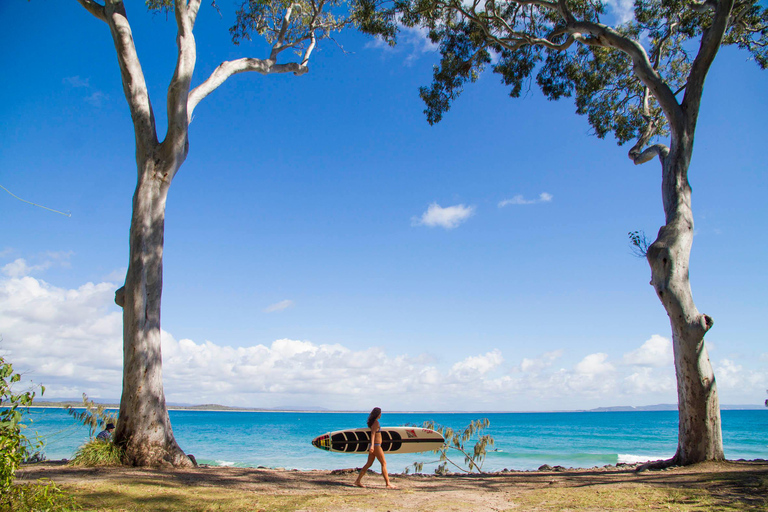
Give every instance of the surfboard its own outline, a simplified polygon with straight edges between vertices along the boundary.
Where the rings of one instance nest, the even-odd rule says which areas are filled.
[[[419,427],[381,427],[382,443],[383,452],[394,453],[414,453],[434,450],[442,448],[445,442],[441,434],[432,430]],[[317,437],[311,442],[315,447],[332,452],[347,453],[360,453],[369,451],[370,433],[370,428],[359,428],[330,432]]]

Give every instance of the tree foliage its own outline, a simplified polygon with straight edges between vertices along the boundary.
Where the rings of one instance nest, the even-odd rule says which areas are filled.
[[[115,48],[123,89],[133,123],[137,169],[137,184],[134,196],[129,241],[130,251],[125,283],[116,293],[115,302],[123,308],[124,339],[123,386],[120,409],[121,421],[115,432],[115,443],[125,450],[125,458],[129,463],[149,466],[169,463],[175,466],[188,466],[193,464],[178,445],[172,433],[162,384],[161,329],[161,309],[166,202],[170,185],[188,156],[190,147],[189,130],[194,111],[201,101],[234,75],[249,72],[265,75],[289,73],[299,76],[308,72],[308,63],[318,42],[356,23],[363,9],[345,0],[236,0],[236,21],[230,32],[236,44],[254,36],[263,37],[270,45],[261,57],[245,56],[220,62],[202,82],[194,84],[198,54],[194,28],[203,0],[144,0],[149,11],[162,13],[175,22],[177,51],[175,68],[168,86],[166,99],[167,119],[165,137],[158,136],[156,119],[127,12],[134,4],[120,0],[78,0],[79,4],[105,26]],[[219,9],[215,0],[212,7]]]
[[[470,473],[476,471],[480,474],[487,452],[487,448],[494,445],[494,440],[492,436],[487,434],[482,434],[482,431],[490,426],[490,421],[486,418],[471,421],[467,427],[460,431],[456,431],[449,427],[437,424],[433,421],[426,421],[422,426],[440,433],[446,439],[445,446],[433,452],[440,455],[439,464],[435,471],[436,474],[444,474],[448,472],[448,463],[463,472]],[[464,456],[464,466],[448,457],[448,450],[455,450]],[[422,472],[425,462],[417,462],[412,465],[414,473]],[[471,450],[464,445],[474,439],[475,443]],[[406,474],[410,472],[411,465],[404,470]]]
[[[4,357],[0,356],[0,406],[3,406],[0,410],[0,496],[9,496],[13,483],[15,473],[20,464],[30,453],[30,442],[21,431],[27,427],[22,423],[23,417],[22,412],[32,404],[36,393],[30,390],[19,392],[13,390],[14,384],[20,383],[21,375],[13,371],[12,364],[6,361]],[[46,388],[40,385],[41,395]]]
[[[475,80],[488,64],[510,89],[510,96],[517,98],[533,79],[550,100],[574,96],[578,113],[587,116],[596,135],[601,139],[612,132],[619,144],[666,134],[669,128],[656,88],[664,84],[674,96],[685,91],[690,73],[695,64],[695,41],[702,40],[713,23],[717,9],[725,5],[729,12],[722,44],[745,48],[761,68],[768,68],[768,9],[760,6],[759,0],[728,2],[709,0],[700,3],[680,0],[636,0],[633,19],[623,24],[609,24],[615,17],[607,11],[605,2],[586,0],[470,0],[395,0],[386,10],[379,9],[362,28],[368,32],[379,35],[394,45],[399,24],[409,27],[420,26],[428,28],[430,40],[439,45],[441,61],[435,69],[431,86],[421,88],[420,94],[426,105],[425,112],[430,123],[438,123],[466,84]]]
[[[107,424],[111,423],[116,425],[118,421],[118,415],[113,412],[109,412],[104,405],[98,404],[89,399],[84,392],[82,396],[83,406],[83,410],[79,411],[80,408],[68,404],[65,408],[70,416],[71,415],[77,423],[80,423],[89,428],[89,436],[93,437],[97,430],[101,430],[105,429]]]
[[[694,223],[688,174],[705,79],[721,45],[735,45],[747,51],[761,68],[768,68],[768,11],[761,0],[634,0],[634,9],[627,22],[620,22],[604,0],[392,0],[385,9],[368,8],[372,13],[362,29],[395,43],[399,26],[428,28],[430,40],[439,46],[441,61],[435,68],[431,86],[420,88],[428,123],[438,123],[468,82],[474,82],[487,65],[500,75],[514,98],[535,82],[550,101],[573,96],[578,114],[586,116],[596,136],[603,138],[611,134],[620,145],[635,140],[627,155],[637,165],[658,157],[662,168],[662,201],[666,220],[653,243],[647,244],[639,233],[631,239],[634,247],[644,254],[651,268],[651,282],[671,321],[679,396],[679,426],[678,449],[673,461],[682,464],[724,459],[717,392],[714,375],[704,344],[704,337],[713,324],[713,318],[698,311],[693,300],[689,277],[689,265]],[[656,138],[668,135],[669,144],[653,143]],[[557,137],[545,132],[541,138]]]

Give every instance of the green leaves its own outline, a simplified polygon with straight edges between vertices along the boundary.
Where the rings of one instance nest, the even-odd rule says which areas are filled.
[[[449,464],[464,472],[469,473],[474,471],[481,472],[486,455],[488,447],[493,446],[495,441],[491,435],[481,435],[482,431],[490,426],[490,421],[486,418],[471,421],[467,427],[459,431],[455,431],[449,427],[442,426],[432,421],[425,422],[422,426],[440,433],[445,439],[447,443],[440,449],[434,451],[441,456],[437,462],[441,463],[434,472],[438,474],[445,474]],[[447,453],[449,449],[457,451],[464,455],[464,467],[451,460]],[[424,462],[417,462],[412,465],[415,472],[422,472]],[[472,441],[474,437],[475,443],[471,451],[465,446],[467,442]],[[410,466],[405,469],[406,475],[410,470]]]
[[[300,55],[311,43],[330,37],[333,32],[340,30],[353,23],[352,15],[354,8],[346,12],[341,7],[344,0],[244,0],[236,12],[236,24],[229,29],[233,42],[237,44],[244,40],[250,40],[253,34],[263,37],[271,44],[292,48]],[[374,13],[368,5],[368,15],[373,19]]]
[[[585,0],[570,0],[564,4],[556,2],[519,3],[508,0],[492,0],[470,3],[459,0],[396,0],[391,7],[374,9],[370,0],[357,0],[368,4],[360,11],[371,23],[361,22],[361,31],[383,36],[393,44],[399,25],[428,27],[433,42],[439,44],[441,59],[434,71],[431,86],[420,88],[419,93],[426,105],[425,113],[430,124],[438,122],[460,95],[466,83],[475,81],[486,65],[498,58],[492,69],[510,89],[510,97],[517,97],[534,76],[543,93],[551,100],[574,96],[578,115],[586,115],[596,135],[601,138],[613,134],[619,144],[643,138],[646,143],[654,137],[668,134],[669,111],[663,111],[658,95],[664,95],[665,109],[675,109],[673,95],[685,92],[696,54],[697,45],[714,23],[715,6],[729,5],[722,0],[698,4],[689,0],[635,0],[634,19],[627,23],[611,27],[603,23],[606,13],[604,3]],[[768,10],[757,0],[745,0],[734,5],[722,44],[734,44],[748,51],[761,68],[768,68]]]
[[[0,405],[4,408],[0,409],[0,496],[8,494],[12,486],[16,469],[30,453],[30,444],[26,437],[21,433],[26,426],[22,424],[22,413],[20,409],[31,405],[35,396],[34,392],[29,390],[19,393],[13,391],[13,384],[20,382],[21,375],[13,371],[13,366],[0,355]]]
[[[82,396],[84,410],[80,413],[74,406],[67,405],[65,409],[77,422],[89,427],[89,434],[92,438],[96,431],[104,429],[108,423],[112,423],[116,425],[118,419],[116,414],[107,412],[105,405],[100,405],[88,399],[87,395],[84,392]]]

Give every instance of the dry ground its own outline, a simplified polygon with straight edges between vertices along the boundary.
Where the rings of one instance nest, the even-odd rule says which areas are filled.
[[[17,484],[31,483],[41,479],[50,479],[72,493],[84,510],[154,510],[187,512],[201,510],[297,511],[302,510],[344,512],[365,510],[382,511],[464,511],[677,510],[688,511],[721,510],[768,510],[768,461],[741,462],[704,463],[689,467],[637,472],[634,467],[542,472],[508,472],[470,476],[391,476],[397,490],[386,490],[380,475],[369,473],[364,481],[369,487],[361,490],[352,485],[356,474],[354,470],[300,472],[246,468],[203,467],[183,470],[125,468],[77,468],[54,462],[24,466],[17,474]]]

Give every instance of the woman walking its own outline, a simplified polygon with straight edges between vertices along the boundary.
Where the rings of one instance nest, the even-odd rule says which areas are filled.
[[[367,421],[367,425],[371,430],[368,460],[360,472],[354,484],[359,487],[364,487],[361,481],[364,476],[373,463],[375,459],[378,459],[381,465],[381,469],[387,488],[396,489],[390,482],[388,474],[384,452],[381,446],[382,440],[381,430],[379,420],[382,412],[380,408],[376,407],[371,412]]]

